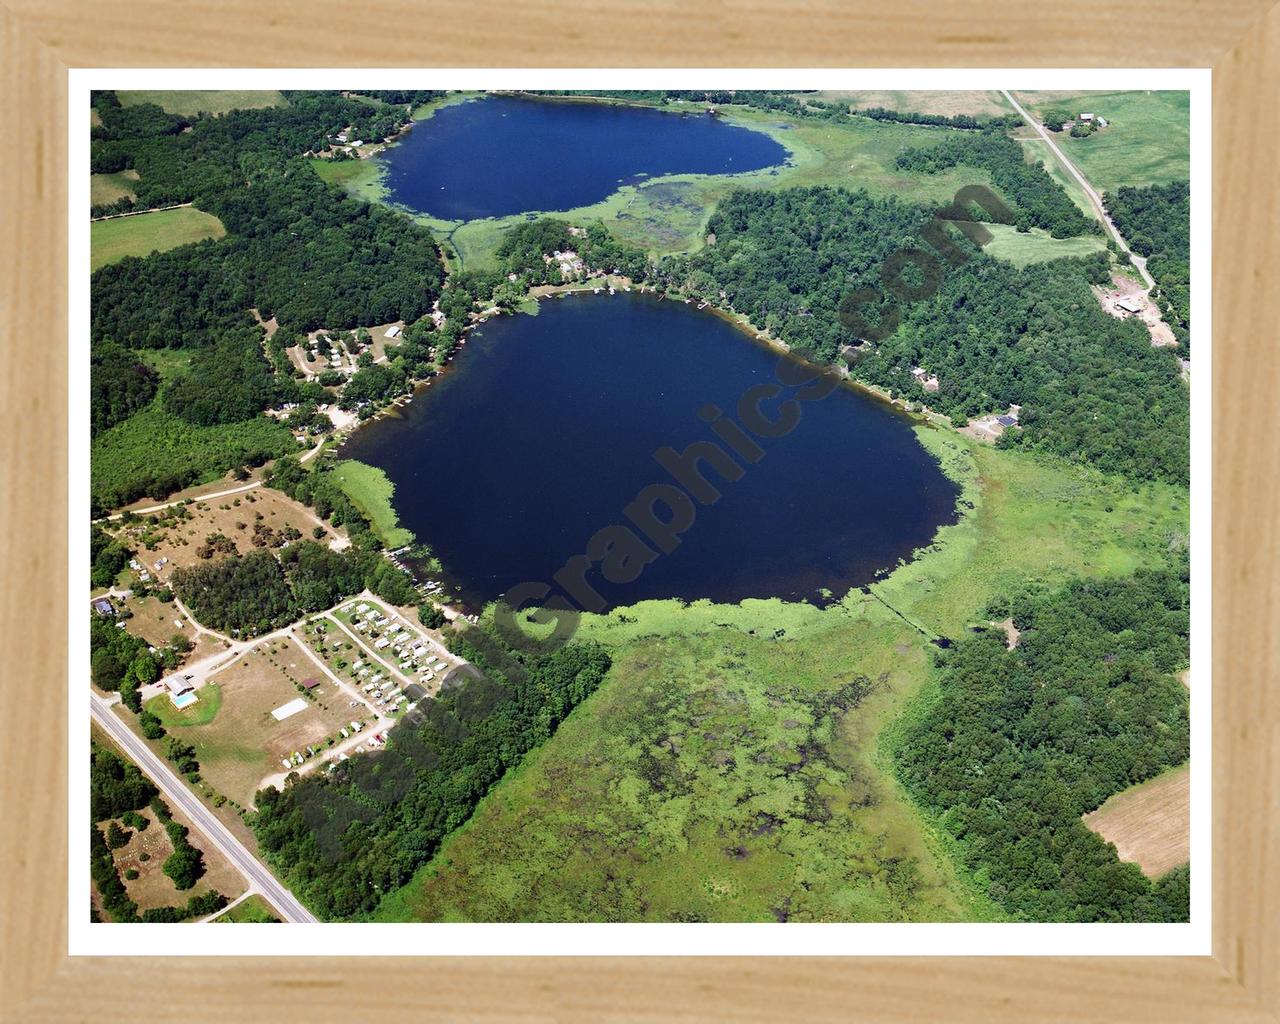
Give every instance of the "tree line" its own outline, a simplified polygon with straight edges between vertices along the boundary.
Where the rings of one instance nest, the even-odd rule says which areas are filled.
[[[1017,921],[1187,921],[1189,874],[1184,867],[1152,882],[1081,822],[1081,817],[1114,794],[1185,761],[1190,753],[1187,690],[1172,676],[1188,659],[1189,577],[1185,559],[1179,568],[1138,572],[1127,578],[1076,581],[1054,590],[1031,586],[987,609],[993,619],[1008,615],[1022,634],[1008,651],[1002,629],[983,629],[960,640],[945,656],[935,694],[921,700],[897,729],[894,757],[898,774],[910,793],[954,839],[965,867],[986,893]]]
[[[418,710],[391,729],[385,749],[343,762],[330,774],[291,778],[282,791],[267,789],[256,795],[257,813],[249,818],[264,855],[293,891],[325,919],[352,919],[369,914],[385,894],[406,883],[433,855],[446,835],[469,817],[478,802],[524,754],[546,740],[569,711],[599,686],[611,661],[599,645],[573,643],[551,653],[514,652],[495,633],[483,649],[460,636],[453,641],[463,655],[483,670],[484,678],[465,682],[419,704]],[[505,671],[485,655],[497,643],[523,670]]]
[[[785,91],[769,90],[548,90],[533,92],[534,95],[597,97],[663,104],[675,101],[687,101],[706,104],[713,108],[734,105],[745,106],[767,111],[784,113],[799,118],[841,120],[854,115],[882,121],[973,130],[1014,128],[1022,124],[1022,119],[1015,114],[980,117],[965,114],[945,115],[893,110],[880,106],[855,110],[848,101],[823,99],[810,90]]]
[[[929,147],[913,147],[899,154],[895,162],[899,169],[929,174],[961,165],[987,171],[1001,194],[1016,206],[1014,223],[1022,232],[1034,227],[1043,229],[1056,238],[1102,233],[1101,226],[1081,211],[1058,183],[1053,180],[1040,161],[1029,163],[1019,142],[998,130],[984,130],[976,133],[956,133]]]

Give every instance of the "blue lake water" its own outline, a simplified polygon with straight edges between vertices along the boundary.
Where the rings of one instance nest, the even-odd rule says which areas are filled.
[[[777,420],[791,398],[800,420],[784,437],[753,436],[762,453],[754,463],[732,452],[698,413],[713,404],[741,423],[740,400],[751,388],[778,381],[780,358],[722,319],[679,302],[623,293],[543,300],[540,315],[498,318],[472,334],[448,371],[396,417],[373,421],[353,435],[342,454],[382,467],[396,486],[395,503],[402,522],[435,551],[450,572],[449,587],[474,609],[528,580],[556,585],[553,576],[572,556],[584,554],[594,533],[614,524],[634,526],[623,511],[646,485],[665,484],[692,489],[654,457],[665,445],[682,454],[693,442],[715,441],[742,469],[732,482],[702,462],[698,471],[721,494],[718,501],[692,503],[695,514],[672,553],[662,553],[632,581],[609,583],[596,567],[587,578],[611,608],[650,598],[709,598],[723,602],[768,596],[820,601],[824,587],[838,597],[930,542],[939,526],[954,520],[958,490],[918,441],[907,418],[877,399],[842,386],[821,398],[805,399],[794,375],[780,393],[759,403],[761,415]],[[671,520],[664,507],[656,506],[660,521]]]
[[[767,134],[728,124],[709,114],[682,114],[629,106],[492,96],[438,109],[380,157],[386,168],[390,201],[444,220],[467,220],[533,211],[561,211],[596,203],[626,184],[672,173],[728,174],[760,169],[784,163],[788,151]]]

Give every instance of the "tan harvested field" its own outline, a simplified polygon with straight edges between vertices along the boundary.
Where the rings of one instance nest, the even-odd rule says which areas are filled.
[[[221,705],[213,720],[205,724],[174,727],[169,733],[195,746],[203,776],[214,790],[243,805],[249,807],[262,779],[281,771],[281,759],[300,750],[305,756],[307,744],[320,745],[353,717],[347,714],[347,698],[328,681],[323,681],[306,709],[278,722],[271,714],[274,710],[302,696],[297,684],[310,677],[323,677],[315,664],[290,639],[264,643],[209,679],[221,688]]]
[[[1083,816],[1085,824],[1105,840],[1114,844],[1120,859],[1136,863],[1147,876],[1154,878],[1189,861],[1189,787],[1190,771],[1189,762],[1149,781],[1114,795],[1095,811]]]
[[[192,896],[215,890],[232,900],[244,892],[246,885],[244,878],[218,850],[197,830],[193,828],[190,820],[180,813],[175,813],[173,818],[189,828],[188,840],[203,854],[206,871],[191,889],[180,891],[163,871],[164,860],[173,852],[173,846],[164,828],[149,807],[138,812],[151,823],[143,832],[133,831],[128,844],[114,853],[116,865],[129,895],[141,910],[158,907],[183,905]],[[125,872],[132,868],[140,873],[137,879],[125,879]],[[146,852],[150,859],[143,861],[139,855]],[[105,829],[106,822],[100,822],[99,827]]]
[[[167,581],[175,567],[193,565],[202,561],[198,553],[211,535],[220,534],[236,545],[236,551],[242,554],[254,549],[255,527],[261,526],[277,537],[287,528],[295,528],[305,539],[315,539],[314,530],[321,526],[324,531],[319,543],[347,545],[345,533],[335,529],[317,517],[310,509],[280,492],[266,487],[259,487],[240,493],[167,509],[142,517],[138,523],[120,526],[115,530],[137,552],[135,556],[154,580]],[[168,560],[157,569],[156,564],[162,559]],[[222,552],[214,552],[213,558],[223,557]]]
[[[940,91],[873,90],[863,91],[820,90],[815,93],[795,95],[802,100],[806,95],[828,102],[848,102],[855,110],[879,107],[898,111],[951,116],[962,114],[977,116],[997,116],[1013,112],[997,90]]]

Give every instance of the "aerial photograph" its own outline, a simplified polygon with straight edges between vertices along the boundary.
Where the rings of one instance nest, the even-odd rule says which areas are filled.
[[[72,863],[73,910],[101,923],[440,922],[1180,923],[1190,920],[1191,101],[1188,91],[358,90],[118,91],[90,94],[88,337],[72,344],[91,385],[80,445],[89,458],[89,577],[70,610],[87,627],[88,745],[89,863]]]

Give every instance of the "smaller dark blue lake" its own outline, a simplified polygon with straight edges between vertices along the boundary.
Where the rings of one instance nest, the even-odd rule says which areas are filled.
[[[438,109],[379,158],[386,168],[390,201],[443,220],[469,220],[531,211],[552,212],[572,209],[600,201],[627,184],[662,175],[680,173],[724,174],[745,172],[783,164],[788,151],[767,134],[728,124],[709,114],[680,114],[642,107],[497,96],[490,96]]]
[[[678,302],[621,293],[543,300],[540,315],[498,318],[472,334],[448,371],[395,417],[374,420],[353,434],[342,454],[383,468],[396,487],[394,502],[402,523],[433,549],[449,571],[448,588],[475,610],[525,581],[551,584],[567,560],[584,554],[596,532],[616,524],[634,529],[625,509],[650,485],[673,485],[696,497],[697,482],[687,469],[675,474],[654,455],[665,446],[685,455],[696,442],[715,442],[726,454],[732,445],[707,422],[711,404],[748,427],[740,402],[754,388],[770,388],[755,404],[765,419],[780,420],[790,407],[799,418],[784,435],[769,437],[752,429],[760,451],[716,468],[703,459],[694,466],[722,497],[689,503],[694,516],[671,552],[657,555],[634,580],[605,580],[598,563],[586,577],[611,608],[654,598],[710,599],[731,603],[753,596],[822,601],[824,588],[839,597],[930,542],[940,525],[954,521],[958,490],[916,438],[911,421],[887,404],[842,385],[819,394],[801,379],[814,373],[755,343],[723,319]],[[673,518],[665,507],[654,506],[663,522]]]

